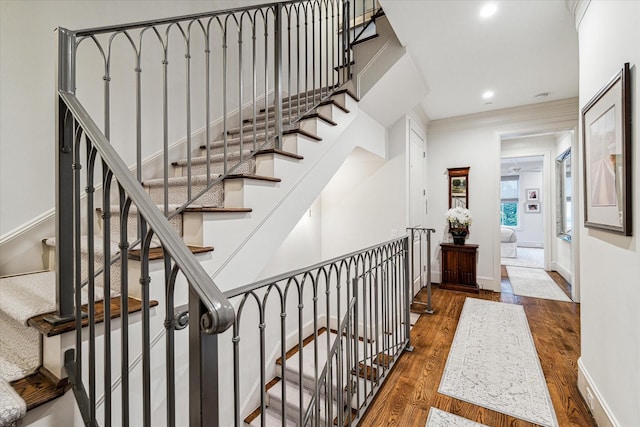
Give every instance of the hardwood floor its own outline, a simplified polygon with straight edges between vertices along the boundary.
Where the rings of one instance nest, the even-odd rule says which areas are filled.
[[[412,330],[411,339],[415,350],[402,356],[387,379],[382,389],[359,424],[361,426],[425,426],[429,410],[432,406],[463,417],[492,427],[511,426],[536,426],[534,424],[438,393],[439,385],[465,298],[471,297],[522,305],[525,310],[560,427],[569,426],[587,427],[596,425],[577,387],[577,360],[580,355],[580,308],[578,304],[524,297],[513,295],[510,283],[503,267],[502,293],[482,291],[477,295],[439,289],[434,286],[432,300],[435,314],[421,316]],[[570,287],[559,275],[550,274],[566,293],[570,293]]]

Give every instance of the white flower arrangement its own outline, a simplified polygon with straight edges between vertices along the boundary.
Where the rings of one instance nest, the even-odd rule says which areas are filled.
[[[470,212],[467,208],[458,207],[449,209],[446,213],[446,217],[450,225],[450,228],[455,228],[466,227],[472,224],[472,217]]]

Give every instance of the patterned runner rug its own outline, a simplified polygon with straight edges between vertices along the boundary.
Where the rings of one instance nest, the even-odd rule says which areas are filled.
[[[550,276],[542,269],[516,267],[507,266],[507,272],[515,295],[570,302],[572,302]]]
[[[438,391],[443,394],[480,406],[547,427],[556,427],[558,424],[523,307],[516,305],[470,298],[466,298]]]
[[[487,426],[447,412],[431,406],[426,425],[426,427],[487,427]]]

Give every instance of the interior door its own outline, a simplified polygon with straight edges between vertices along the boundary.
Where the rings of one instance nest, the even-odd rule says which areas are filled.
[[[426,156],[425,138],[421,134],[420,130],[416,130],[410,125],[409,150],[409,216],[410,226],[415,227],[425,227],[426,208],[425,172]],[[426,280],[420,280],[425,271],[422,264],[427,263],[426,256],[426,247],[422,247],[421,242],[427,237],[422,234],[422,239],[414,239],[413,244],[413,292],[414,296],[420,289],[421,283],[426,283]]]

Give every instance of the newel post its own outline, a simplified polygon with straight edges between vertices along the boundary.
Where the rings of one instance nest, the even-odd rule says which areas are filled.
[[[211,328],[211,320],[207,309],[200,299],[196,291],[190,285],[189,296],[189,422],[189,427],[220,426],[220,407],[218,360],[218,334],[208,334],[207,329]]]
[[[60,321],[74,317],[74,261],[73,257],[74,227],[73,203],[74,187],[73,158],[73,149],[74,129],[73,120],[67,109],[66,105],[58,95],[62,92],[75,93],[75,56],[76,38],[75,33],[63,28],[58,28],[56,32],[57,36],[58,58],[56,70],[56,163],[56,232],[56,300],[57,316]]]

